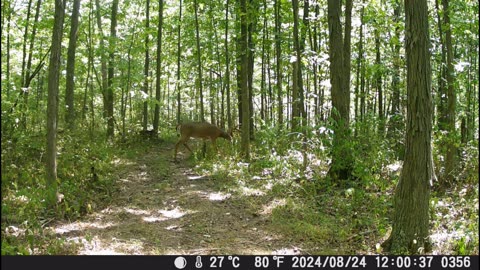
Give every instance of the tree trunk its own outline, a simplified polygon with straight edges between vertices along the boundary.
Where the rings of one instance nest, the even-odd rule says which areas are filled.
[[[375,85],[377,90],[378,96],[378,135],[383,139],[384,131],[384,119],[383,100],[382,77],[382,68],[380,48],[380,34],[378,28],[380,25],[374,30],[375,40],[375,46],[376,56],[375,63],[376,67],[375,80]]]
[[[456,150],[457,139],[455,123],[456,115],[456,95],[454,85],[454,72],[453,59],[452,38],[452,34],[450,20],[450,15],[449,0],[442,0],[445,31],[445,39],[447,62],[446,68],[447,90],[447,111],[446,126],[447,130],[446,145],[447,149],[445,161],[445,175],[446,185],[452,185],[455,178],[456,159],[457,148]]]
[[[405,42],[407,67],[407,118],[406,141],[406,155],[399,182],[395,191],[394,200],[394,211],[392,232],[388,240],[383,243],[384,248],[394,254],[404,254],[408,251],[413,254],[429,252],[429,212],[430,182],[432,178],[431,141],[432,119],[431,77],[428,26],[427,0],[405,0],[406,24]]]
[[[157,39],[157,52],[156,59],[157,57],[156,74],[156,100],[154,118],[153,129],[155,136],[158,132],[159,127],[160,109],[160,96],[161,76],[162,54],[162,39],[163,17],[163,0],[159,0],[159,17]]]
[[[231,109],[230,96],[230,65],[229,50],[228,41],[229,27],[228,29],[229,23],[228,14],[229,4],[229,0],[226,0],[225,15],[225,21],[226,25],[225,32],[225,36],[224,40],[225,44],[225,54],[226,60],[225,58],[226,66],[225,83],[226,87],[227,117],[228,129],[229,129],[233,128],[232,117]]]
[[[105,36],[103,32],[102,24],[101,20],[100,5],[99,0],[95,0],[97,25],[100,37],[99,36],[100,41],[101,63],[101,90],[103,98],[103,117],[107,119],[108,101],[107,90],[108,86],[107,67],[107,62],[105,42],[104,43]]]
[[[402,61],[400,55],[401,44],[400,43],[400,27],[397,25],[400,21],[401,5],[399,0],[395,0],[394,13],[393,20],[395,24],[395,39],[396,41],[393,45],[393,54],[392,87],[391,108],[390,113],[390,117],[388,127],[387,136],[390,140],[397,157],[403,160],[403,153],[404,153],[401,141],[404,140],[397,137],[401,132],[403,125],[403,121],[402,112],[400,108],[400,69]]]
[[[277,99],[278,126],[281,127],[283,124],[283,102],[282,83],[283,79],[282,62],[281,56],[282,52],[281,47],[282,34],[281,27],[281,0],[275,0],[275,40],[276,62],[276,77]]]
[[[145,29],[147,33],[145,36],[144,47],[145,45],[145,50],[144,73],[144,82],[143,89],[144,95],[143,110],[143,114],[142,123],[143,131],[147,131],[148,123],[148,109],[149,87],[149,37],[148,30],[149,32],[150,10],[150,0],[146,0],[146,22]]]
[[[346,180],[350,178],[353,168],[353,158],[348,144],[349,140],[349,91],[346,87],[345,75],[343,71],[344,67],[344,49],[342,33],[342,29],[340,21],[341,5],[340,1],[332,0],[328,0],[328,7],[329,43],[330,67],[330,74],[332,102],[332,110],[331,114],[334,121],[334,133],[332,155],[332,162],[328,174],[333,180]]]
[[[293,22],[293,35],[294,51],[296,59],[293,63],[292,80],[292,121],[291,128],[292,132],[296,132],[298,130],[300,119],[300,98],[299,81],[302,78],[299,78],[300,72],[300,67],[301,57],[299,41],[298,8],[298,0],[292,0]]]
[[[73,129],[75,124],[74,96],[74,87],[75,65],[75,58],[76,44],[78,35],[78,31],[80,0],[74,0],[72,13],[71,18],[71,25],[67,57],[66,82],[66,92],[65,97],[66,111],[65,118],[67,125],[68,129]]]
[[[113,0],[112,4],[111,23],[110,35],[109,50],[108,76],[107,95],[107,120],[108,118],[107,127],[107,138],[112,139],[114,135],[114,114],[113,116],[114,108],[114,94],[113,90],[114,68],[114,61],[115,51],[117,18],[118,4],[119,0]]]
[[[177,124],[180,124],[181,120],[181,94],[180,85],[181,71],[180,67],[181,51],[181,38],[182,16],[182,0],[180,0],[179,9],[179,15],[178,26],[177,33],[178,31],[177,50],[177,73],[176,79],[177,101]]]
[[[435,0],[435,6],[437,17],[437,22],[439,34],[439,39],[441,51],[441,58],[439,71],[438,78],[438,89],[436,95],[436,103],[437,119],[437,123],[439,131],[446,131],[447,113],[447,106],[445,103],[445,96],[447,95],[445,80],[447,66],[445,65],[446,61],[446,49],[443,30],[442,24],[441,13],[439,6],[439,0]]]
[[[198,4],[197,0],[194,0],[195,18],[195,25],[196,39],[196,43],[197,69],[198,73],[197,84],[200,100],[200,119],[202,122],[205,121],[204,109],[203,92],[203,87],[202,68],[201,53],[200,40],[199,33],[198,12]]]
[[[57,149],[56,145],[57,141],[57,128],[58,102],[60,68],[61,50],[61,45],[63,29],[64,11],[63,0],[55,0],[55,6],[54,25],[52,38],[50,59],[48,73],[48,89],[47,112],[47,130],[46,163],[46,180],[47,196],[46,201],[47,207],[51,208],[55,206],[56,202],[57,186],[57,162],[56,157]]]
[[[250,115],[248,77],[248,67],[249,63],[248,56],[248,21],[247,23],[248,15],[247,0],[240,0],[240,12],[239,16],[240,20],[240,29],[241,33],[239,41],[239,52],[241,60],[241,66],[240,70],[241,74],[241,80],[242,122],[241,127],[242,131],[241,136],[241,144],[242,154],[245,159],[249,161],[250,155]]]

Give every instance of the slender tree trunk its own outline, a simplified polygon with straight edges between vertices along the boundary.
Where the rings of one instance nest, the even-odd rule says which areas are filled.
[[[6,33],[7,37],[6,46],[6,78],[7,84],[6,89],[7,99],[9,99],[10,95],[11,82],[10,81],[10,39],[11,19],[11,13],[12,15],[11,5],[10,1],[7,1],[8,5],[7,12],[8,12],[7,19],[7,28]]]
[[[80,0],[74,0],[72,13],[71,18],[71,24],[67,57],[66,82],[65,102],[66,106],[65,120],[69,129],[74,129],[75,121],[74,96],[74,92],[75,60],[76,44],[78,35],[79,17]]]
[[[447,113],[447,107],[444,96],[446,96],[447,92],[446,87],[446,74],[447,70],[446,59],[446,49],[441,16],[441,12],[439,6],[439,0],[435,0],[435,6],[437,17],[437,22],[439,34],[439,39],[441,51],[441,58],[439,71],[438,78],[438,89],[436,95],[436,99],[437,109],[436,107],[437,115],[437,123],[439,131],[446,131]]]
[[[449,0],[442,0],[445,31],[445,39],[447,62],[446,68],[447,90],[447,121],[446,125],[448,133],[446,139],[447,140],[446,145],[447,149],[445,161],[445,178],[447,185],[451,185],[455,179],[455,172],[457,160],[456,154],[457,152],[457,139],[455,123],[456,121],[456,95],[454,85],[454,72],[453,59],[452,34],[450,20],[450,15]]]
[[[117,20],[118,4],[119,0],[113,0],[112,4],[111,23],[110,35],[109,48],[108,79],[107,94],[107,99],[108,101],[107,106],[107,120],[108,118],[107,127],[107,138],[112,139],[114,135],[114,114],[113,116],[114,108],[114,94],[113,90],[114,68],[114,62],[116,42],[116,32]]]
[[[281,55],[282,57],[281,43],[282,39],[281,22],[281,0],[275,0],[275,40],[276,62],[276,77],[277,99],[278,126],[281,127],[283,124],[283,102],[282,83],[283,79],[282,62]]]
[[[144,44],[145,48],[144,74],[144,81],[143,90],[144,94],[143,111],[142,123],[143,131],[147,131],[148,123],[148,108],[149,86],[149,50],[149,34],[145,34],[145,40]],[[146,0],[146,23],[145,28],[147,32],[149,31],[150,11],[150,0]]]
[[[299,71],[300,67],[301,57],[299,41],[298,8],[299,10],[298,4],[298,0],[292,0],[293,14],[293,39],[295,55],[296,59],[293,63],[292,80],[292,122],[291,126],[292,132],[296,132],[299,126],[300,116],[300,112],[301,108],[300,107],[299,80],[302,80],[298,76],[302,73]]]
[[[399,182],[395,191],[394,200],[394,211],[392,232],[388,240],[383,243],[384,248],[394,254],[405,254],[406,249],[410,253],[415,254],[429,252],[430,248],[428,239],[429,233],[429,211],[430,183],[433,173],[431,154],[432,108],[431,85],[431,79],[428,23],[427,0],[405,0],[406,24],[405,44],[407,67],[407,118],[406,141],[406,155]]]
[[[103,98],[103,117],[107,119],[108,101],[107,90],[108,86],[107,67],[107,59],[105,41],[104,42],[105,37],[102,26],[99,0],[95,0],[96,10],[97,26],[100,37],[99,36],[100,41],[101,63],[101,90]]]
[[[359,92],[360,100],[360,105],[359,112],[360,116],[359,118],[360,122],[364,122],[365,112],[365,108],[366,104],[365,103],[366,99],[365,86],[365,71],[364,54],[363,41],[364,11],[364,7],[363,4],[360,13],[360,17],[361,21],[359,37],[359,60],[360,78],[360,94]],[[361,2],[364,4],[365,2],[366,1]]]
[[[199,93],[200,101],[200,119],[202,122],[205,121],[204,109],[203,94],[203,85],[202,68],[201,53],[200,40],[199,33],[198,12],[198,4],[197,0],[194,0],[195,18],[195,22],[196,42],[196,46],[197,52],[196,50],[197,62],[197,70],[198,72],[197,85]]]
[[[240,29],[239,50],[241,62],[241,66],[240,70],[241,74],[241,80],[242,120],[241,129],[242,127],[241,145],[242,153],[245,159],[249,161],[250,155],[250,116],[248,77],[248,67],[249,63],[248,58],[248,17],[249,19],[248,13],[247,0],[240,0],[240,12],[239,16],[240,20]]]
[[[345,98],[347,99],[346,103],[350,106],[350,89],[351,67],[351,36],[352,22],[351,18],[352,14],[353,0],[345,0],[345,28],[343,48],[344,72],[345,88],[346,94]],[[349,107],[348,110],[349,112]]]
[[[41,1],[42,0],[38,0],[36,6],[34,20],[32,28],[32,32],[30,38],[28,54],[28,57],[26,65],[25,76],[24,80],[23,85],[24,88],[28,88],[30,85],[31,81],[33,77],[31,73],[32,60],[37,28],[40,13]],[[27,100],[28,95],[29,91],[25,92],[25,100]]]
[[[224,41],[225,45],[226,68],[225,81],[226,88],[227,116],[228,128],[229,130],[233,128],[232,117],[230,98],[230,61],[228,41],[229,29],[229,21],[228,17],[229,11],[229,0],[226,0],[225,15],[225,19],[226,25],[225,30],[225,34]]]
[[[177,102],[177,123],[178,125],[181,121],[181,92],[180,85],[181,71],[180,67],[181,51],[181,38],[182,16],[182,0],[180,0],[179,9],[179,15],[178,26],[177,33],[178,31],[177,48],[177,72],[176,80]]]
[[[399,0],[395,0],[394,13],[393,21],[395,22],[395,35],[397,42],[393,46],[393,54],[392,87],[391,107],[390,114],[389,124],[387,134],[387,138],[390,138],[397,157],[403,160],[403,149],[402,145],[401,140],[398,136],[401,132],[403,124],[402,118],[402,113],[400,107],[400,73],[401,61],[400,54],[401,44],[399,43],[400,39],[400,27],[397,25],[400,21],[401,6]]]
[[[375,48],[376,54],[375,65],[376,63],[375,85],[377,90],[378,96],[378,133],[380,137],[383,137],[384,131],[384,119],[383,100],[382,77],[382,68],[380,48],[380,34],[378,28],[374,30],[375,40]]]
[[[257,18],[258,20],[257,12],[249,12],[249,16],[247,19],[248,24],[247,35],[247,44],[248,50],[247,49],[248,60],[248,89],[249,87],[248,94],[249,109],[250,127],[249,131],[250,133],[250,140],[254,140],[254,125],[255,123],[253,102],[255,91],[254,93],[253,89],[254,57],[255,47],[255,43],[253,37],[253,33],[256,32]],[[258,5],[257,0],[249,0],[248,8],[252,10],[258,10],[259,6]]]
[[[57,128],[58,104],[59,83],[61,50],[61,43],[63,30],[64,10],[63,0],[55,0],[55,11],[53,33],[52,37],[51,50],[48,74],[48,89],[47,112],[47,130],[46,163],[46,182],[47,194],[46,201],[47,207],[52,208],[56,205],[57,184],[57,161],[56,157],[57,149]]]
[[[154,123],[153,127],[154,129],[154,133],[157,134],[159,128],[160,106],[160,96],[161,76],[162,54],[162,39],[163,17],[163,0],[159,0],[159,17],[157,39],[157,54],[156,77],[157,75],[156,82],[156,99],[154,119]]]
[[[27,9],[27,13],[24,31],[23,41],[22,56],[22,67],[21,74],[22,82],[22,86],[23,88],[26,84],[27,79],[26,78],[26,71],[27,53],[28,35],[28,31],[30,23],[31,10],[32,0],[29,0],[28,3]]]

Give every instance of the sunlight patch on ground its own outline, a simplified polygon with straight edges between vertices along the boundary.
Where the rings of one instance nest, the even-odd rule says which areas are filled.
[[[301,253],[301,249],[297,247],[292,247],[290,248],[284,248],[277,250],[273,251],[273,255],[300,255]]]
[[[188,214],[194,213],[197,211],[183,210],[177,206],[176,208],[168,210],[167,209],[163,210],[158,210],[157,213],[159,214],[152,214],[149,216],[143,217],[142,220],[150,223],[162,221],[173,219],[177,219],[182,217]]]
[[[126,159],[123,159],[117,158],[113,160],[112,159],[112,164],[117,165],[121,165],[119,164],[126,165],[130,165],[134,164],[134,163]]]
[[[220,192],[215,192],[217,193],[210,193],[208,197],[210,201],[222,201],[231,197],[231,194],[229,193],[225,194]]]
[[[165,217],[174,219],[175,218],[179,218],[187,214],[187,211],[183,211],[179,208],[178,207],[171,210],[159,210],[158,212],[162,214]]]
[[[89,241],[82,237],[74,237],[67,240],[72,241],[78,243],[83,244],[84,249],[80,251],[79,255],[139,255],[144,254],[143,242],[137,239],[133,239],[123,240],[115,238],[107,239],[102,239],[97,236],[95,236]]]
[[[99,229],[103,229],[111,227],[115,225],[114,223],[108,222],[105,223],[101,222],[74,222],[76,223],[71,223],[62,225],[58,227],[54,228],[55,233],[60,234],[68,233],[74,231],[82,231],[86,229],[90,229],[92,228]]]
[[[246,187],[247,186],[243,186],[240,188],[240,192],[245,196],[262,196],[266,193],[258,189]]]
[[[124,211],[131,214],[138,215],[150,215],[151,213],[152,212],[144,210],[138,209],[133,209],[125,207],[124,206]]]
[[[202,198],[207,199],[211,201],[223,201],[230,198],[232,195],[231,193],[213,192],[209,192],[197,190],[193,191],[188,192],[188,194],[195,194]]]
[[[276,207],[282,206],[286,204],[286,200],[284,199],[275,199],[266,204],[267,205],[263,205],[262,209],[259,212],[259,214],[264,215],[268,215],[272,213],[273,209],[278,208]]]
[[[189,180],[201,180],[206,178],[206,176],[192,175],[191,176],[187,176]]]

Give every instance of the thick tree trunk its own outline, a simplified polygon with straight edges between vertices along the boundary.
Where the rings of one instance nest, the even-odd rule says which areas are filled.
[[[353,168],[353,158],[348,144],[349,140],[349,91],[346,87],[345,75],[343,71],[344,67],[344,50],[342,33],[342,29],[340,21],[341,5],[340,1],[332,0],[328,0],[328,7],[329,43],[330,67],[330,74],[332,102],[332,118],[334,121],[334,133],[332,155],[332,162],[328,174],[333,180],[346,180],[350,178]]]
[[[429,210],[430,184],[433,174],[431,149],[432,112],[431,79],[428,24],[427,0],[405,0],[406,22],[406,32],[405,37],[407,68],[407,118],[406,141],[406,155],[399,182],[395,191],[394,200],[394,211],[392,232],[389,239],[382,244],[386,250],[395,254],[408,252],[413,254],[429,252],[430,247],[428,238],[429,234]]]

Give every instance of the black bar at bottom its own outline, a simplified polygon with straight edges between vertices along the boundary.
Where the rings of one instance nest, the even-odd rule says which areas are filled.
[[[273,255],[243,256],[227,255],[205,256],[177,255],[179,256],[2,256],[1,268],[8,270],[12,269],[55,270],[75,269],[90,270],[125,269],[132,270],[155,269],[175,270],[182,269],[281,269],[479,269],[479,255],[469,256],[444,256],[440,255],[432,256],[370,256],[355,255],[349,256],[293,256]]]

